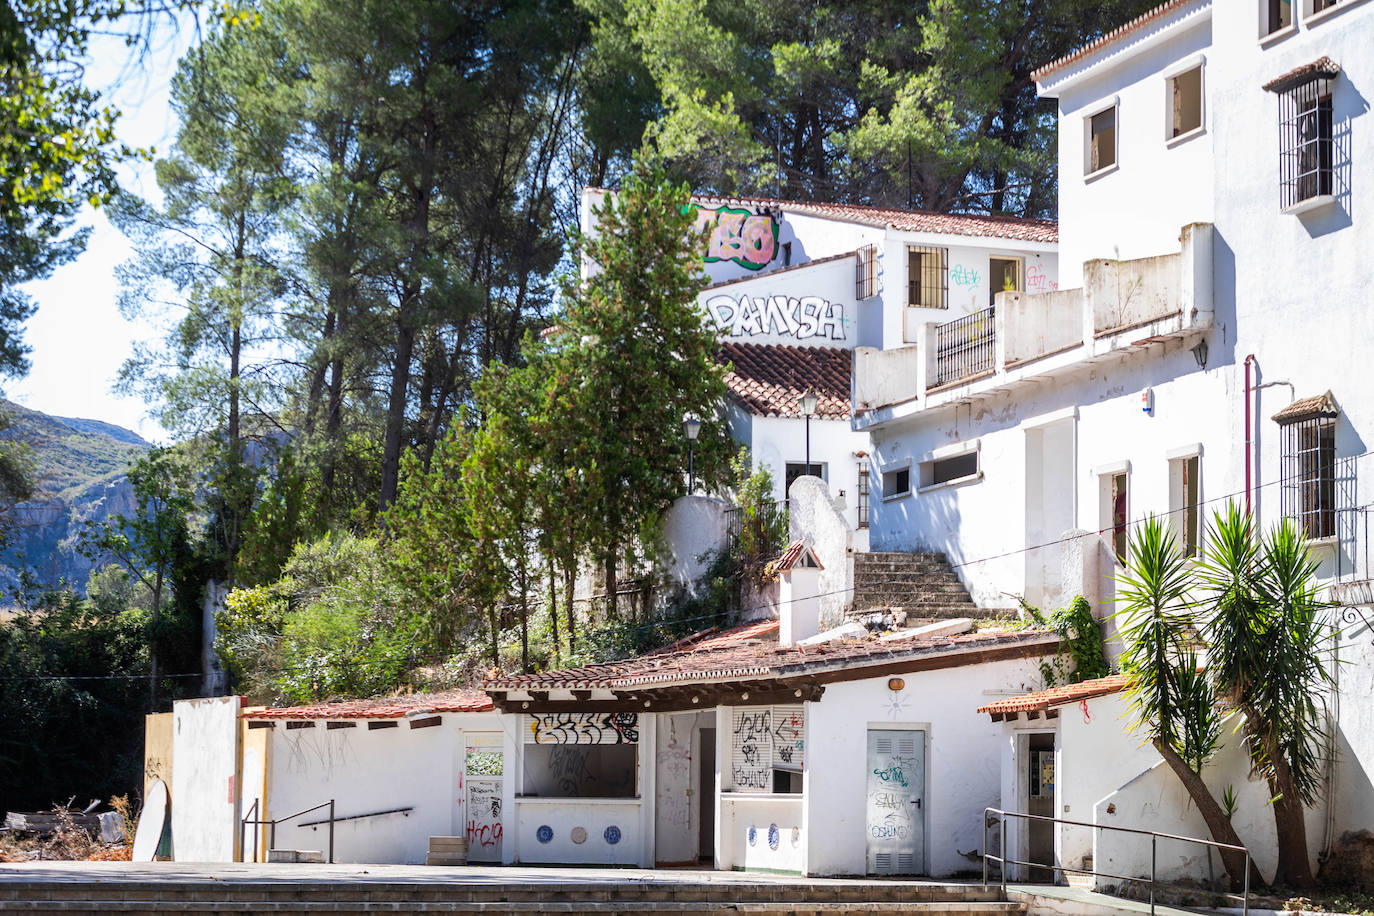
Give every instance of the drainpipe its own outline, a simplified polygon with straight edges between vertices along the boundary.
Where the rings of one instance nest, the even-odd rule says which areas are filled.
[[[1251,431],[1252,419],[1251,397],[1252,393],[1252,364],[1256,364],[1256,358],[1254,354],[1249,354],[1244,361],[1244,376],[1245,384],[1244,407],[1245,412],[1244,425],[1245,503],[1247,515],[1252,515],[1251,493],[1252,487],[1252,435]]]

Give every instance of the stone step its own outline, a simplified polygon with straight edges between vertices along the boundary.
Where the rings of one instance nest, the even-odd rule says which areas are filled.
[[[938,582],[878,580],[867,582],[860,580],[855,582],[855,589],[870,593],[884,591],[892,591],[924,593],[935,595],[944,594],[963,594],[967,591],[962,584],[956,583]]]
[[[867,599],[879,599],[886,602],[895,600],[903,604],[919,604],[923,603],[942,604],[950,604],[971,603],[971,599],[966,592],[940,591],[932,591],[924,589],[904,588],[884,588],[880,589],[856,589],[856,601],[860,597]]]
[[[881,561],[898,562],[912,560],[923,560],[943,563],[947,562],[947,556],[942,553],[920,552],[895,552],[868,551],[854,554],[856,559],[863,558],[867,561]]]
[[[493,902],[462,903],[428,902],[386,904],[373,901],[310,902],[218,901],[192,902],[174,900],[134,901],[106,899],[83,901],[52,901],[44,900],[0,902],[0,912],[62,913],[74,916],[120,913],[129,916],[149,916],[173,913],[371,913],[381,909],[393,912],[438,912],[483,914],[487,916],[542,913],[601,915],[612,914],[754,914],[758,916],[829,916],[833,914],[928,914],[932,916],[991,916],[995,914],[1022,916],[1028,912],[1026,903],[958,901],[864,902],[813,903],[700,901],[692,902],[641,902],[619,901],[601,903]]]
[[[1001,901],[1000,888],[969,884],[918,884],[875,881],[840,884],[809,883],[799,879],[797,884],[726,882],[613,882],[504,884],[491,881],[464,882],[465,874],[435,870],[435,881],[398,883],[359,881],[318,882],[283,879],[221,881],[73,882],[0,881],[0,909],[37,902],[87,905],[118,903],[153,907],[172,900],[183,905],[229,905],[250,907],[271,904],[333,904],[371,903],[389,907],[393,905],[521,904],[530,906],[612,904],[696,904],[728,902],[734,905],[776,903],[791,905],[954,903],[991,903]]]

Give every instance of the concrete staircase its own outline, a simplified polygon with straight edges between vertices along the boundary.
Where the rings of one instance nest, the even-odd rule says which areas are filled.
[[[854,558],[854,601],[849,616],[860,619],[883,612],[905,612],[907,626],[961,617],[986,618],[995,616],[999,611],[978,608],[944,554],[926,553],[855,553]]]
[[[254,913],[361,913],[379,910],[416,913],[525,914],[756,914],[762,916],[845,914],[947,914],[954,916],[1027,913],[1026,903],[1005,901],[998,887],[878,881],[738,880],[664,881],[596,881],[504,882],[499,869],[490,870],[483,881],[474,880],[446,869],[431,869],[433,877],[425,881],[311,880],[303,877],[281,878],[266,872],[261,880],[182,877],[175,879],[74,881],[13,879],[0,880],[0,912],[85,914]]]

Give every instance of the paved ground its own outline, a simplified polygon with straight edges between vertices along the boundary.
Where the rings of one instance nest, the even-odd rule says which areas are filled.
[[[201,863],[49,862],[0,863],[0,881],[58,880],[72,882],[130,881],[206,881],[272,883],[339,881],[390,883],[506,884],[631,883],[745,884],[752,885],[763,883],[829,885],[891,884],[906,885],[942,885],[974,883],[954,880],[925,881],[865,878],[811,878],[755,872],[716,871],[708,869],[663,869],[471,866],[457,867],[388,865],[240,864]]]

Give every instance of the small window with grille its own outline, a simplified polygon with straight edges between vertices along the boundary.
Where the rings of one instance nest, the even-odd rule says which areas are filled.
[[[1280,203],[1283,210],[1322,201],[1334,193],[1334,160],[1332,78],[1324,71],[1312,71],[1319,74],[1296,83],[1288,82],[1275,90],[1279,92]]]
[[[877,250],[875,245],[870,244],[859,247],[856,252],[856,300],[864,300],[877,294]]]
[[[908,304],[913,307],[944,309],[948,307],[948,250],[944,248],[908,246]]]
[[[1281,429],[1280,454],[1281,509],[1284,516],[1294,521],[1300,531],[1310,539],[1330,538],[1336,535],[1336,411],[1329,393],[1322,397],[1302,400],[1274,416]]]
[[[870,492],[871,488],[870,469],[865,463],[859,469],[857,493],[857,514],[858,518],[857,525],[859,529],[867,529],[869,525]]]

